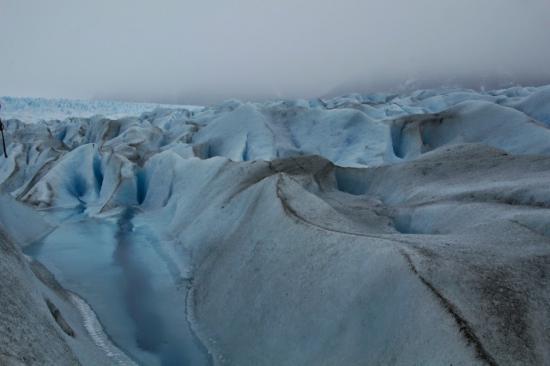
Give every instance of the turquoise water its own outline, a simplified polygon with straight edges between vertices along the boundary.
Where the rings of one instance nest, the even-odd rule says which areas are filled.
[[[82,221],[64,223],[43,240],[30,246],[25,252],[46,265],[64,287],[83,297],[93,308],[112,341],[138,363],[144,365],[180,366],[187,365],[206,365],[210,363],[205,351],[190,330],[185,311],[187,284],[168,255],[164,253],[161,243],[156,237],[153,231],[144,226],[136,227],[132,224],[133,212],[128,210],[116,221],[86,219]]]

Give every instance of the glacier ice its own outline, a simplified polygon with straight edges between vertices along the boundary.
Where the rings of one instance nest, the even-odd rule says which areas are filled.
[[[201,107],[189,105],[190,106],[183,106],[149,103],[137,103],[103,100],[96,100],[94,101],[82,100],[10,97],[0,97],[0,103],[2,106],[2,117],[7,119],[12,118],[17,118],[29,123],[52,120],[63,120],[67,118],[74,117],[88,118],[98,115],[108,118],[121,118],[131,116],[138,116],[143,113],[159,107],[177,109],[184,107],[189,110],[200,110]]]
[[[447,88],[396,94],[351,95],[329,99],[252,103],[232,100],[212,107],[112,106],[111,116],[99,116],[93,103],[65,119],[26,120],[32,108],[4,116],[10,158],[0,161],[0,228],[12,242],[25,246],[56,228],[76,222],[117,222],[131,209],[130,227],[149,232],[165,271],[178,274],[186,290],[186,300],[172,308],[181,312],[216,364],[254,365],[475,364],[544,364],[550,362],[548,330],[550,323],[550,213],[550,141],[548,88],[517,87],[484,92]],[[35,230],[26,232],[12,217],[36,217]],[[5,99],[4,104],[33,106],[28,100]],[[37,102],[37,116],[44,108]]]

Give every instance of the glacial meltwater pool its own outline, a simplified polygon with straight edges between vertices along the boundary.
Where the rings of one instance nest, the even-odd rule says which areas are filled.
[[[133,214],[130,208],[116,221],[88,219],[81,221],[64,223],[43,240],[28,247],[24,252],[46,265],[64,287],[79,295],[92,307],[111,341],[136,362],[142,365],[182,366],[189,365],[209,365],[209,359],[204,348],[191,331],[186,315],[187,283],[166,254],[152,231],[145,227],[135,227],[132,222]]]

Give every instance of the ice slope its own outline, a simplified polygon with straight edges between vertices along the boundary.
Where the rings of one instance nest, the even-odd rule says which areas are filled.
[[[171,217],[164,229],[181,238],[182,247],[194,254],[196,264],[192,304],[198,332],[222,364],[252,365],[257,364],[458,364],[543,364],[548,362],[549,282],[545,274],[550,267],[548,243],[550,159],[530,156],[518,158],[478,145],[463,145],[428,155],[420,161],[372,169],[339,168],[322,159],[308,157],[263,163],[235,163],[217,158],[203,163],[193,160],[178,165],[181,177],[172,183],[181,190],[177,198],[158,211],[145,212],[144,217]],[[198,179],[186,175],[191,170]],[[158,187],[153,177],[151,186]]]
[[[48,270],[39,263],[23,255],[19,247],[38,235],[44,235],[50,227],[39,215],[6,196],[0,196],[0,271],[1,275],[0,288],[0,365],[71,365],[80,364],[87,365],[108,364],[112,363],[104,352],[98,349],[84,328],[82,315],[75,306],[72,300],[72,295],[63,290]]]
[[[547,125],[550,125],[550,107],[548,103],[550,96],[550,86],[546,86],[548,87],[541,88],[520,102],[517,106],[518,109],[526,113],[526,114]]]
[[[456,89],[422,90],[404,94],[351,95],[327,100],[276,101],[261,103],[228,102],[198,110],[161,109],[119,119],[78,117],[32,124],[6,118],[9,159],[0,161],[0,190],[40,212],[53,226],[72,217],[116,217],[130,207],[137,212],[132,222],[152,229],[173,245],[170,260],[192,280],[187,304],[181,304],[182,313],[187,309],[194,330],[219,365],[297,364],[298,365],[443,364],[536,365],[550,362],[550,283],[547,274],[550,269],[550,131],[544,113],[548,106],[547,88],[515,88],[484,92]],[[6,207],[0,206],[0,221],[7,217]]]

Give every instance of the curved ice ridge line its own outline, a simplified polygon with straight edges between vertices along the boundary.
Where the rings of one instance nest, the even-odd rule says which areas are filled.
[[[76,307],[80,313],[84,321],[84,325],[89,334],[97,347],[104,351],[108,357],[114,361],[114,364],[122,366],[136,366],[138,365],[121,350],[112,343],[104,331],[102,326],[93,310],[84,299],[73,293],[69,293],[71,301]]]

